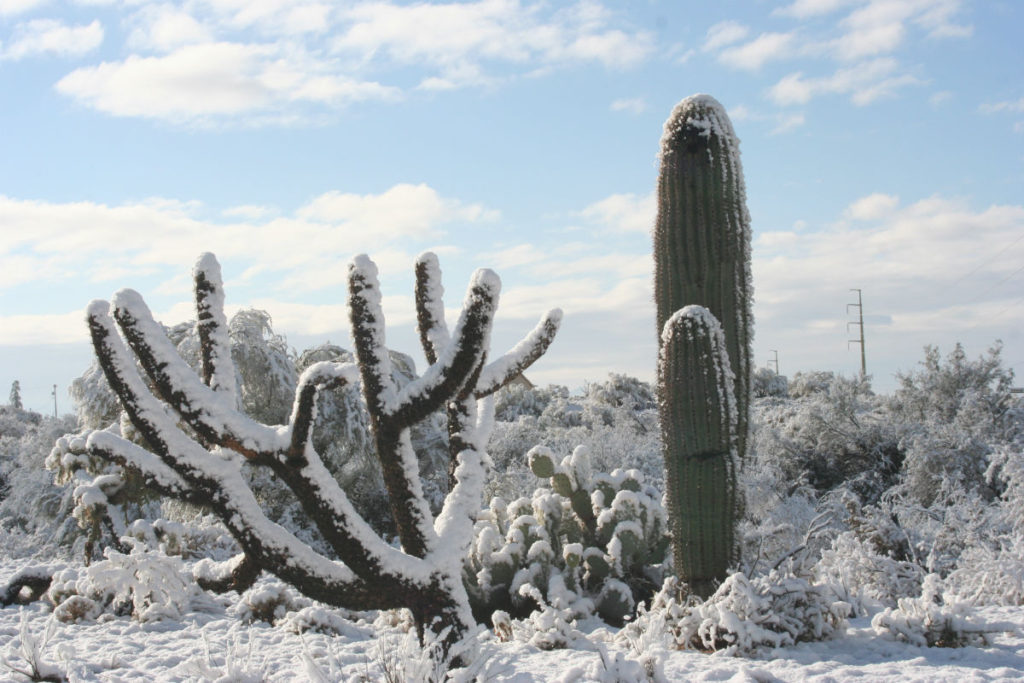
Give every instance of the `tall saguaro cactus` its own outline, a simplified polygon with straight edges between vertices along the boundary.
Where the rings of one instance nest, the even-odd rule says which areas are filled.
[[[752,333],[750,258],[750,225],[737,138],[723,107],[711,96],[696,95],[679,102],[666,123],[661,143],[657,217],[654,231],[655,293],[659,339],[659,397],[669,489],[669,519],[674,528],[676,569],[695,591],[708,592],[715,578],[723,580],[731,556],[736,513],[735,473],[746,451],[752,366],[750,346]],[[676,339],[684,330],[670,331],[666,324],[686,306],[704,307],[699,319],[714,318],[721,326],[723,353],[697,350],[696,341]],[[728,426],[730,437],[705,442],[699,432],[707,410],[729,410],[713,422]],[[713,576],[688,576],[702,560],[691,555],[710,552],[707,539],[714,535],[725,552],[715,554],[717,565],[699,570]],[[688,518],[681,505],[690,509],[699,482],[699,497],[711,508],[696,518]],[[724,391],[710,377],[729,377],[732,399],[727,402],[713,398]],[[721,359],[723,369],[707,368],[703,359]],[[678,348],[667,350],[663,347],[670,338]],[[678,355],[684,353],[695,354],[684,363]],[[686,335],[697,334],[697,329],[688,324]],[[717,333],[707,330],[713,347]],[[721,460],[721,467],[711,465],[714,458]],[[680,362],[668,368],[670,357]]]

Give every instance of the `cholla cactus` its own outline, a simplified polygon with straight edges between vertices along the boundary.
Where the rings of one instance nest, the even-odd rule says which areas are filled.
[[[533,592],[522,590],[527,584],[537,588],[553,608],[572,610],[579,617],[594,611],[611,623],[621,623],[657,585],[660,564],[664,559],[668,540],[660,493],[643,482],[642,474],[636,470],[591,474],[588,450],[582,445],[557,465],[550,449],[538,445],[527,454],[532,473],[548,481],[548,486],[536,489],[531,499],[520,498],[509,504],[496,497],[477,523],[476,538],[465,567],[465,576],[477,616],[488,615],[496,609],[522,614],[534,608]]]

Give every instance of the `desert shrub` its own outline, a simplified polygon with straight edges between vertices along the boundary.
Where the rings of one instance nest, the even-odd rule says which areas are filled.
[[[186,569],[182,560],[150,549],[140,543],[133,543],[130,552],[126,554],[107,548],[104,553],[105,559],[86,567],[69,567],[54,573],[47,597],[55,605],[54,614],[57,619],[70,622],[94,620],[102,614],[129,616],[143,622],[165,619],[180,619],[200,596],[201,592]]]
[[[684,598],[675,578],[668,578],[648,609],[643,610],[634,624],[625,628],[622,637],[628,639],[650,629],[665,629],[674,647],[737,656],[749,656],[771,649],[830,638],[843,634],[850,605],[836,598],[830,587],[788,574],[775,572],[753,578],[738,572],[729,576],[707,601],[691,594]]]
[[[990,623],[981,618],[971,604],[944,590],[941,579],[936,574],[929,574],[924,579],[919,597],[900,598],[897,608],[888,608],[872,617],[872,627],[876,632],[923,647],[961,647],[969,645],[986,645],[990,633],[1015,628],[1012,624]]]

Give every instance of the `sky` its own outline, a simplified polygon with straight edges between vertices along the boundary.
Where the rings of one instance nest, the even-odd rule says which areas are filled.
[[[440,257],[452,325],[474,268],[490,267],[502,277],[503,291],[494,331],[494,354],[512,346],[551,307],[565,310],[562,329],[547,355],[526,374],[533,382],[577,388],[617,372],[654,380],[656,355],[650,234],[661,127],[677,101],[694,93],[711,93],[726,107],[739,137],[753,231],[754,358],[760,368],[776,358],[782,375],[811,370],[859,373],[855,288],[862,290],[867,367],[877,391],[892,391],[896,372],[913,370],[928,343],[947,353],[959,341],[974,358],[1002,339],[1005,365],[1024,372],[1024,4],[1013,0],[722,0],[374,2],[198,0],[179,2],[0,0],[0,387],[19,380],[26,407],[45,412],[71,410],[66,387],[92,360],[83,315],[88,302],[128,286],[141,292],[160,320],[170,325],[192,318],[190,271],[198,254],[211,250],[223,267],[229,313],[245,306],[269,311],[276,330],[298,351],[327,340],[349,348],[345,283],[348,261],[368,253],[380,267],[389,345],[423,363],[413,325],[412,264],[417,254],[432,249]]]

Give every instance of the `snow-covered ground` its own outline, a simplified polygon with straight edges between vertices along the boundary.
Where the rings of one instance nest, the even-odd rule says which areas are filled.
[[[411,635],[389,614],[349,619],[320,615],[319,622],[332,624],[336,633],[295,632],[288,617],[274,626],[261,621],[245,623],[237,594],[201,596],[181,618],[141,622],[128,616],[104,615],[92,623],[62,623],[53,619],[46,602],[0,609],[0,681],[27,680],[11,669],[28,669],[27,650],[36,647],[41,660],[62,670],[71,681],[351,681],[420,680],[425,670]],[[617,632],[597,622],[579,625],[584,633],[570,648],[544,651],[524,642],[500,642],[487,631],[472,658],[479,681],[641,681],[637,660],[643,654],[654,655],[667,681],[988,681],[1024,680],[1024,610],[1018,607],[981,608],[978,615],[1011,630],[993,634],[988,644],[958,648],[917,647],[875,632],[868,617],[851,619],[845,634],[835,639],[765,652],[753,659],[661,649],[640,654],[615,637]],[[5,582],[25,562],[0,561],[0,581]]]

